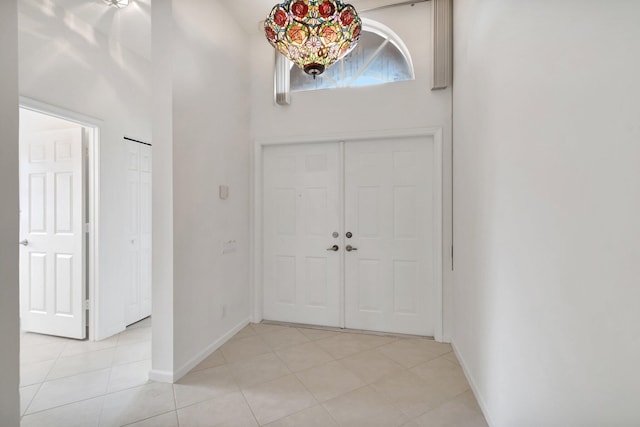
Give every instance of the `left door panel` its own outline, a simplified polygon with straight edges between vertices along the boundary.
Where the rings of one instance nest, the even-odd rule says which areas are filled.
[[[20,232],[20,276],[21,328],[26,331],[80,339],[86,338],[86,319],[84,305],[86,294],[85,284],[84,214],[83,128],[36,132],[22,136],[20,144]]]
[[[341,252],[339,241],[341,204],[340,181],[340,145],[335,143],[275,146],[266,147],[264,151],[263,176],[264,215],[263,270],[264,319],[271,320],[337,327],[340,323],[341,305],[341,278],[340,274]]]

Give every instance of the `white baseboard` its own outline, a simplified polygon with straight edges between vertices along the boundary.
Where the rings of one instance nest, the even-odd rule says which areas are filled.
[[[149,379],[153,381],[165,383],[175,383],[188,373],[241,330],[250,323],[250,319],[246,319],[238,324],[224,335],[212,343],[185,364],[180,368],[173,372],[157,370],[151,370],[149,373]]]
[[[169,383],[171,384],[175,382],[174,379],[173,373],[168,371],[155,370],[151,370],[149,373],[149,380],[162,383]]]
[[[468,370],[467,365],[464,359],[458,350],[454,340],[451,340],[451,344],[454,352],[461,366],[473,393],[479,405],[487,423],[490,427],[494,427],[496,424],[492,420],[490,416],[486,405],[484,400],[480,394],[473,377]]]
[[[238,324],[228,332],[208,346],[202,351],[174,372],[174,382],[178,381],[181,378],[188,373],[236,334],[250,323],[249,317]]]

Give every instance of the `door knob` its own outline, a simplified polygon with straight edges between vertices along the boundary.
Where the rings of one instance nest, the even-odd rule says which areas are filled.
[[[20,241],[19,244],[24,246],[28,246],[29,243],[27,239],[23,239],[25,240]]]
[[[359,249],[355,247],[350,246],[352,245],[347,245],[345,248],[347,252],[356,251]]]
[[[347,238],[352,238],[353,234],[351,232],[347,232],[346,235]]]
[[[333,238],[337,238],[339,237],[339,233],[337,232],[333,232],[332,235]]]
[[[332,247],[325,249],[328,251],[333,251],[335,252],[339,250],[339,246],[337,245],[333,245]]]

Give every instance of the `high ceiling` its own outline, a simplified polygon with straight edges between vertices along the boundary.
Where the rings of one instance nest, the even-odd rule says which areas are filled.
[[[258,31],[259,24],[267,15],[275,4],[284,2],[282,0],[219,0],[227,4],[229,9],[235,16],[239,24],[243,26],[247,32]],[[350,3],[355,6],[356,10],[362,10],[389,4],[402,2],[405,0],[343,0],[344,3]]]
[[[119,42],[141,56],[150,59],[151,45],[151,0],[132,0],[129,6],[123,9],[118,9],[106,6],[102,0],[54,0],[56,7],[61,7],[77,18],[91,25],[102,33]],[[259,24],[267,15],[275,4],[283,0],[219,0],[226,5],[237,21],[248,33],[259,32]],[[355,6],[357,10],[362,10],[389,4],[403,2],[403,0],[352,0],[348,2]]]
[[[100,32],[121,43],[136,53],[150,60],[151,44],[151,0],[131,0],[130,6],[120,9],[107,6],[102,0],[46,0],[37,2],[42,3],[44,8],[46,3],[55,3],[55,8],[62,8],[72,16],[91,25]],[[20,0],[27,2],[34,0]]]

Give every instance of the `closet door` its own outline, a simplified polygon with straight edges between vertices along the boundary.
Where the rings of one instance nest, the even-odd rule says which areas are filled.
[[[434,332],[433,312],[434,276],[434,178],[434,145],[423,139],[416,138],[393,141],[374,141],[348,142],[345,147],[345,255],[345,320],[347,328],[433,336]]]
[[[152,206],[152,146],[142,144],[140,147],[140,198],[139,196],[140,216],[139,252],[140,290],[140,307],[139,320],[151,315],[152,299]]]
[[[151,315],[151,229],[152,225],[151,210],[151,147],[137,142],[125,140],[127,155],[127,194],[128,224],[127,228],[128,260],[128,278],[125,296],[125,324],[129,325]]]
[[[265,147],[263,159],[263,274],[264,318],[270,320],[329,326],[340,326],[340,316],[342,308],[341,287],[341,261],[343,250],[340,239],[341,195],[340,145],[336,143],[322,143]]]

